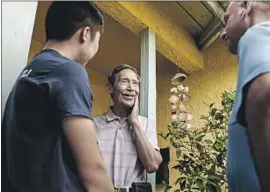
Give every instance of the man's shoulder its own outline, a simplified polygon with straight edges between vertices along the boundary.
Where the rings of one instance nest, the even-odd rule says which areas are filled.
[[[61,74],[68,75],[76,73],[79,73],[86,74],[86,72],[85,68],[75,61],[68,59],[61,55],[57,52],[53,50],[43,50],[33,58],[30,62],[28,66],[36,69],[37,70],[42,70],[43,74],[45,72],[49,72],[56,71],[57,68]]]

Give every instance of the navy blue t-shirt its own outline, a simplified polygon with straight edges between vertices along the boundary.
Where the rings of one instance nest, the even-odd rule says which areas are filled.
[[[80,192],[84,191],[83,185],[80,181],[70,147],[67,142],[62,129],[62,121],[65,117],[72,116],[83,116],[91,119],[92,97],[92,93],[89,84],[88,76],[86,71],[80,64],[61,55],[56,51],[48,49],[38,54],[25,68],[16,82],[9,96],[6,106],[2,123],[2,187],[3,191],[35,192]]]

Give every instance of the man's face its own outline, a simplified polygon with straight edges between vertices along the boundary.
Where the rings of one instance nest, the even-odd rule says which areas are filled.
[[[248,28],[247,24],[245,20],[246,15],[245,12],[246,11],[244,7],[243,7],[238,3],[230,3],[224,16],[224,18],[226,25],[221,35],[221,39],[225,41],[225,42],[228,46],[229,51],[233,54],[237,54],[237,50],[239,41],[242,36]]]
[[[129,69],[125,69],[121,71],[116,75],[116,80],[111,92],[113,97],[114,105],[119,105],[123,107],[124,108],[129,108],[133,106],[135,102],[136,97],[139,95],[139,88],[140,81],[139,83],[138,75],[133,71]]]

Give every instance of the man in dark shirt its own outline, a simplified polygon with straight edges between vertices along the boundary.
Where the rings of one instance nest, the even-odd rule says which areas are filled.
[[[98,51],[100,36],[103,30],[103,17],[99,10],[90,2],[64,2],[52,2],[47,12],[45,24],[47,42],[45,47],[23,70],[16,82],[9,96],[6,106],[2,123],[2,190],[8,192],[51,192],[114,191],[104,163],[99,153],[91,112],[92,104],[92,94],[87,73],[84,67]]]

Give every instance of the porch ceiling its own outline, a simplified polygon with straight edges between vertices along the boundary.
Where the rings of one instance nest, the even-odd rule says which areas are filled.
[[[221,29],[224,25],[223,24],[223,15],[229,3],[228,1],[218,1],[214,2],[208,1],[169,1],[165,2],[152,2],[156,7],[166,13],[174,21],[176,25],[184,27],[194,39],[198,48],[201,49],[205,49],[212,44],[214,40],[218,37],[217,34]]]
[[[140,36],[140,32],[148,27],[152,29],[157,34],[157,50],[166,57],[189,74],[202,70],[204,67],[203,58],[201,50],[205,49],[213,43],[220,35],[220,31],[224,25],[223,16],[228,3],[224,2],[196,1],[169,1],[133,2],[111,1],[107,2],[101,1],[96,1],[97,6],[136,35],[136,36]]]
[[[120,1],[114,2],[116,1],[98,1],[94,3],[96,3],[98,7],[117,21],[126,28],[130,30],[134,34],[139,37],[142,30],[149,28],[156,33],[156,47],[159,52],[182,69],[189,74],[200,71],[204,68],[203,59],[203,55],[200,51],[196,45],[195,41],[189,33],[180,25],[173,20],[167,13],[156,7],[153,2],[146,2],[138,1],[134,2],[126,1],[124,2]]]

